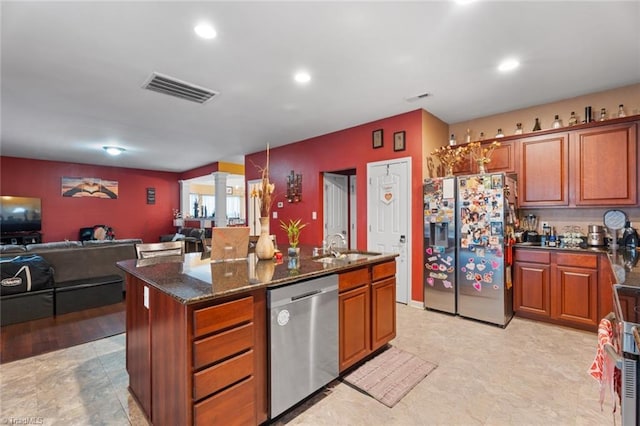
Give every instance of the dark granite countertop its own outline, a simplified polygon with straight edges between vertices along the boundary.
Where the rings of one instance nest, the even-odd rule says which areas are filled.
[[[286,253],[281,261],[258,261],[252,253],[247,259],[223,262],[212,262],[207,253],[188,253],[183,256],[170,256],[148,259],[134,259],[117,262],[118,267],[172,297],[184,305],[241,293],[267,287],[274,287],[334,273],[338,273],[366,265],[394,259],[398,254],[380,254],[368,258],[351,261],[347,260],[337,260],[329,264],[315,261],[311,256],[312,247],[302,247],[297,268],[292,268]]]
[[[628,286],[640,287],[640,249],[633,250],[631,249],[619,249],[619,250],[607,253],[612,266],[613,271],[616,277],[616,283]]]
[[[569,247],[555,247],[543,246],[538,243],[517,243],[513,245],[515,248],[530,249],[543,250],[558,251],[562,251],[581,252],[586,253],[605,254],[609,252],[609,248],[605,246],[601,246]]]

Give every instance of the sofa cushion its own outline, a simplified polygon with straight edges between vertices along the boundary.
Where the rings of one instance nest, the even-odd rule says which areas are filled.
[[[30,252],[34,252],[38,251],[38,252],[46,250],[54,250],[68,248],[78,247],[82,247],[82,243],[79,241],[61,241],[59,242],[52,242],[46,243],[30,244],[26,246],[26,251]]]
[[[9,253],[24,253],[26,250],[25,246],[21,245],[7,244],[3,244],[5,245],[0,245],[0,254]]]
[[[123,244],[135,244],[143,242],[141,239],[118,239],[116,240],[91,240],[83,241],[82,244],[84,246],[99,246]]]

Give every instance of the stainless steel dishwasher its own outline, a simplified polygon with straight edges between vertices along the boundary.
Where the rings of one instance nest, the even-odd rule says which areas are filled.
[[[331,275],[268,290],[268,305],[270,316],[270,415],[272,419],[339,376],[338,357],[338,275]]]

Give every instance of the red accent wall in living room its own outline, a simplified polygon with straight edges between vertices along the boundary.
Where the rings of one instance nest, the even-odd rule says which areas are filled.
[[[367,163],[405,157],[412,157],[412,170],[411,185],[412,209],[411,220],[413,235],[411,248],[413,255],[411,292],[415,300],[422,300],[422,261],[416,261],[416,256],[422,256],[422,198],[422,110],[417,110],[394,116],[280,147],[270,149],[270,177],[276,188],[272,211],[278,211],[278,219],[270,219],[270,232],[275,235],[279,244],[288,245],[285,232],[279,228],[280,221],[300,218],[309,225],[301,232],[300,243],[320,246],[323,237],[322,186],[322,173],[351,169],[356,169],[357,201],[357,249],[366,250],[367,246],[367,184],[366,179]],[[303,200],[299,203],[291,204],[286,201],[286,177],[292,170],[303,175]],[[245,176],[247,180],[260,179],[260,172],[255,165],[264,166],[266,159],[266,151],[245,156]],[[393,151],[393,140],[394,132],[406,131],[406,151]],[[383,128],[383,148],[372,149],[372,131]],[[312,220],[312,211],[317,211],[317,220]],[[283,208],[276,207],[278,200],[283,202]]]
[[[157,242],[160,235],[175,232],[172,222],[172,209],[179,208],[179,186],[177,173],[165,172],[28,159],[12,157],[0,157],[0,195],[27,196],[42,198],[42,227],[43,241],[78,240],[80,228],[102,224],[113,227],[117,239],[140,238],[145,242]],[[91,177],[118,181],[118,199],[111,199],[62,197],[61,192],[61,177]],[[155,204],[147,204],[147,188],[155,188],[156,196]]]

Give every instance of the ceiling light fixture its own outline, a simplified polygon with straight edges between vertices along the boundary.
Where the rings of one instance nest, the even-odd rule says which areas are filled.
[[[103,148],[109,155],[113,156],[117,156],[125,152],[125,149],[120,147],[110,146],[103,146]]]
[[[200,37],[204,39],[212,39],[216,37],[217,33],[215,29],[209,24],[205,23],[201,23],[194,27],[194,30],[196,34]]]
[[[498,70],[502,72],[506,72],[511,71],[517,68],[520,64],[518,60],[511,58],[503,61],[499,64],[498,69]]]
[[[310,74],[304,71],[303,71],[296,73],[294,77],[295,81],[302,84],[307,83],[311,80],[311,78]]]

